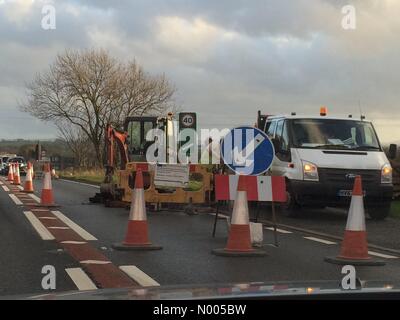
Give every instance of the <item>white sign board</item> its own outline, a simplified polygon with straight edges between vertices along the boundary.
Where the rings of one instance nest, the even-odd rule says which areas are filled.
[[[155,186],[160,187],[187,187],[189,182],[189,165],[175,164],[156,164],[155,167],[155,175],[154,182]]]

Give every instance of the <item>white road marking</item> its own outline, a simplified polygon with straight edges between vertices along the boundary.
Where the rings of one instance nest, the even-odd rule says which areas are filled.
[[[101,187],[99,186],[90,184],[81,182],[73,181],[65,179],[58,179],[61,181],[67,182],[71,183],[76,184],[87,186],[99,189]]]
[[[43,240],[55,240],[54,236],[52,235],[40,221],[31,211],[24,211],[24,213],[26,217],[32,225],[42,239]]]
[[[110,264],[112,263],[110,261],[94,260],[83,260],[85,261],[80,261],[81,264],[95,264],[99,265]]]
[[[145,287],[159,286],[161,285],[145,273],[135,266],[132,265],[128,266],[130,265],[126,266],[120,266],[119,268],[124,272],[130,277],[142,286]]]
[[[294,233],[290,231],[277,228],[276,231],[279,233],[286,234],[290,234]],[[266,227],[265,229],[272,231],[274,231],[274,228],[272,227]]]
[[[321,243],[329,245],[333,245],[338,243],[334,242],[318,238],[314,237],[302,237],[305,239]]]
[[[21,190],[24,190],[24,187],[23,187],[19,185],[20,186],[16,186]]]
[[[15,196],[17,195],[11,194],[9,194],[10,197],[16,205],[23,205],[23,203]]]
[[[56,227],[48,227],[48,229],[65,230],[70,229],[69,227],[58,227],[54,226]]]
[[[29,198],[30,197],[34,200],[39,203],[41,202],[41,199],[37,196],[34,194],[29,194]]]
[[[229,219],[230,217],[224,214],[219,213],[218,216],[219,219]],[[214,216],[216,216],[216,213],[209,213],[209,215]]]
[[[0,185],[3,185],[3,183],[4,182],[0,181]]]
[[[388,259],[397,259],[400,257],[388,255],[380,253],[379,253],[372,251],[368,251],[368,253],[369,255],[378,257]]]
[[[57,218],[55,217],[38,217],[39,219],[44,220],[57,220]]]
[[[80,241],[62,241],[61,244],[78,244],[76,245],[81,244],[85,244],[88,242]]]
[[[97,288],[95,284],[93,282],[81,268],[67,268],[65,270],[69,276],[75,284],[80,291],[92,290],[96,290]]]
[[[37,212],[35,211],[40,212],[47,212],[50,210],[46,209],[32,209],[32,211],[34,211]]]
[[[10,190],[7,186],[3,185],[2,187],[4,191],[9,192]]]
[[[64,223],[78,234],[85,240],[91,241],[92,240],[98,240],[95,237],[81,227],[67,217],[59,211],[52,211],[53,214]]]

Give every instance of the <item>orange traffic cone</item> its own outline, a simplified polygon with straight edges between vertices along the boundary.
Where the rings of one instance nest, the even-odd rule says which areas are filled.
[[[163,248],[160,246],[155,246],[149,241],[147,219],[145,203],[143,183],[143,177],[141,169],[136,170],[135,187],[132,193],[132,198],[129,219],[127,231],[125,239],[122,243],[114,244],[112,247],[117,250],[157,250]]]
[[[362,181],[361,176],[357,176],[355,179],[350,207],[348,215],[346,229],[345,231],[341,249],[339,256],[335,257],[326,257],[325,261],[332,263],[339,264],[366,265],[384,265],[384,262],[375,260],[369,256],[368,252],[367,235],[366,231],[363,194]]]
[[[21,185],[20,172],[19,168],[19,164],[17,163],[15,164],[14,165],[14,176],[13,185]]]
[[[48,163],[44,164],[44,169],[43,186],[41,194],[41,201],[39,205],[38,203],[38,206],[45,207],[57,207],[59,206],[54,203],[54,201],[51,178],[50,165],[51,164]]]
[[[261,256],[266,254],[265,251],[253,248],[251,244],[251,239],[249,221],[249,215],[246,185],[246,176],[240,175],[239,178],[236,197],[234,204],[227,246],[223,249],[216,249],[212,250],[212,254],[223,256]]]
[[[10,163],[9,165],[8,176],[7,181],[13,182],[14,180],[14,174],[13,167],[13,163]]]
[[[25,179],[24,189],[23,192],[28,193],[33,193],[34,191],[32,179],[32,166],[30,162],[28,162],[27,167],[27,171]]]

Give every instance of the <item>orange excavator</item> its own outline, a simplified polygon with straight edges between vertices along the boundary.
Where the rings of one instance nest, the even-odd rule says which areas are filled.
[[[155,129],[160,129],[164,132],[167,145],[165,159],[169,160],[169,145],[175,143],[180,130],[188,128],[196,129],[196,113],[179,113],[179,121],[175,120],[171,112],[165,117],[148,116],[134,117],[128,117],[125,122],[123,130],[119,130],[110,125],[106,126],[105,142],[107,161],[105,168],[105,177],[100,187],[100,192],[89,200],[94,203],[103,203],[107,206],[125,206],[130,202],[135,172],[138,166],[147,168],[143,174],[145,189],[145,197],[147,202],[156,204],[165,203],[204,203],[211,189],[211,175],[206,168],[200,165],[190,165],[189,186],[184,188],[177,187],[170,192],[171,188],[163,189],[157,188],[154,182],[157,170],[164,164],[149,165],[146,161],[146,151],[156,140],[150,141],[146,139],[150,130]],[[189,189],[194,186],[198,186],[196,190]],[[190,181],[194,177],[195,181]]]

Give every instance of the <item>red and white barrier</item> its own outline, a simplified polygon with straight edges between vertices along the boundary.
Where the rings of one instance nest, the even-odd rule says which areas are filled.
[[[287,202],[285,178],[280,176],[244,176],[248,201]],[[239,177],[238,175],[215,175],[215,196],[217,201],[235,200],[236,196]]]

